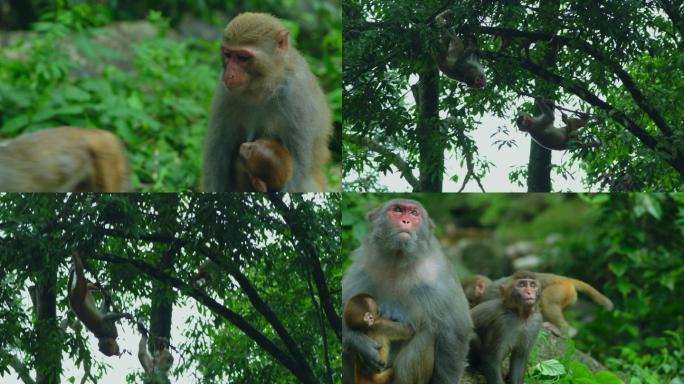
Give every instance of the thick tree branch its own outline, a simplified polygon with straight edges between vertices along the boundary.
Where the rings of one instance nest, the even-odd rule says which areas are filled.
[[[28,368],[23,364],[21,360],[14,355],[9,355],[9,364],[14,370],[22,381],[26,384],[35,384],[35,382],[31,376],[30,377],[30,372]]]
[[[299,244],[302,253],[308,262],[319,296],[321,304],[326,314],[328,322],[338,339],[341,340],[341,318],[337,313],[333,304],[330,293],[320,261],[318,253],[314,245],[308,235],[309,231],[304,228],[300,222],[301,214],[295,211],[286,205],[282,199],[282,195],[278,194],[268,194],[268,198],[280,213],[285,221],[286,225],[290,228],[293,237]]]
[[[410,185],[414,191],[418,190],[420,186],[418,179],[412,174],[412,167],[397,154],[368,138],[349,134],[344,137],[348,141],[354,143],[360,146],[364,146],[370,150],[379,154],[387,158],[394,167],[400,172],[402,176]]]
[[[531,61],[522,58],[499,54],[492,52],[481,52],[482,57],[492,60],[508,60],[512,61],[521,67],[552,83],[559,85],[568,92],[576,95],[590,104],[603,110],[613,118],[618,123],[623,126],[645,145],[654,151],[664,154],[665,159],[680,175],[684,176],[684,157],[681,151],[673,147],[667,142],[660,143],[658,139],[650,134],[623,113],[615,113],[618,109],[595,95],[589,91],[587,86],[576,80],[571,81],[549,71]]]
[[[306,372],[300,369],[300,365],[289,355],[282,350],[257,329],[253,327],[240,315],[219,303],[202,291],[200,287],[190,285],[179,279],[159,269],[155,266],[138,260],[124,258],[111,254],[99,253],[91,256],[92,258],[116,264],[130,265],[147,275],[148,275],[188,294],[188,295],[214,312],[225,318],[237,327],[246,335],[256,342],[263,349],[270,354],[284,366],[296,377],[302,382],[311,384],[318,383],[317,379],[311,376]]]
[[[636,104],[647,114],[665,136],[672,137],[672,130],[662,116],[650,102],[648,98],[643,94],[629,74],[622,67],[619,63],[611,59],[605,54],[583,40],[564,36],[550,34],[542,32],[533,32],[521,31],[513,29],[493,27],[483,27],[479,30],[483,33],[495,35],[503,35],[541,41],[554,41],[560,44],[580,49],[598,61],[604,64],[616,74],[632,97]]]

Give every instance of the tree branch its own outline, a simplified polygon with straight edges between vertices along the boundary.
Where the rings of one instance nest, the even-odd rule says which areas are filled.
[[[420,188],[420,184],[417,178],[413,175],[411,166],[397,154],[368,138],[355,135],[346,134],[345,138],[347,141],[352,142],[360,146],[364,146],[368,149],[381,155],[387,158],[394,167],[400,172],[402,176],[410,185],[414,191],[419,190]]]

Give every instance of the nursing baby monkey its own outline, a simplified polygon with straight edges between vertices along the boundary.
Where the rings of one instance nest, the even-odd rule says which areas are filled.
[[[389,354],[390,343],[394,341],[402,341],[410,339],[415,334],[411,326],[397,322],[384,319],[380,317],[377,303],[372,296],[365,294],[358,294],[349,299],[344,308],[343,317],[346,324],[350,329],[358,330],[364,333],[380,345],[378,352],[382,361],[387,362]],[[369,373],[362,371],[358,357],[355,366],[355,384],[389,384],[392,378],[392,368],[388,368],[375,373]]]
[[[275,140],[265,139],[258,139],[253,142],[249,142],[241,144],[236,164],[237,192],[272,192],[282,190],[292,175],[292,161],[288,150],[282,145]]]

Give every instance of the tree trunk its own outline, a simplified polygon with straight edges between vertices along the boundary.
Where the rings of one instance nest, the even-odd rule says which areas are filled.
[[[444,142],[439,125],[439,73],[435,64],[430,64],[419,75],[419,81],[417,85],[417,96],[416,103],[418,115],[417,129],[419,152],[419,191],[413,192],[441,192],[444,169]]]
[[[41,384],[46,384],[59,383],[62,370],[61,363],[61,353],[62,342],[56,319],[56,291],[57,273],[58,269],[55,264],[54,268],[44,268],[39,279],[31,295],[33,300],[35,317],[36,318],[35,327],[36,339],[34,356],[35,354],[36,383]],[[44,262],[48,263],[47,258]]]

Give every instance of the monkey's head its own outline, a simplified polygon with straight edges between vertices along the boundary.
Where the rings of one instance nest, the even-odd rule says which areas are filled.
[[[246,170],[250,177],[254,188],[259,192],[264,192],[281,190],[292,175],[292,166],[291,157],[286,147],[274,140],[261,138],[251,142],[241,143],[239,150],[239,160]]]
[[[117,356],[120,354],[118,345],[115,338],[99,338],[98,346],[100,351],[107,356]]]
[[[223,82],[228,89],[238,95],[244,100],[259,103],[271,96],[284,80],[289,43],[289,33],[283,25],[274,17],[268,14],[247,12],[238,15],[225,27],[221,47],[221,55],[223,67]]]
[[[485,292],[487,288],[493,282],[486,276],[477,274],[463,283],[464,292],[469,302],[474,305],[480,302],[480,299]]]
[[[345,305],[343,312],[343,319],[346,325],[350,328],[365,331],[371,328],[379,317],[378,305],[373,297],[365,293],[361,293],[351,297]]]
[[[501,287],[502,296],[505,306],[525,314],[531,313],[535,308],[540,299],[541,285],[533,273],[524,271],[520,271],[513,274],[508,283]]]
[[[484,73],[483,68],[477,62],[473,64],[469,62],[464,72],[464,79],[467,86],[471,88],[480,89],[486,87],[486,77]]]
[[[405,254],[419,256],[414,252],[418,250],[421,243],[429,240],[432,236],[432,231],[433,225],[424,208],[419,202],[413,200],[401,199],[395,199],[386,203],[381,207],[370,212],[368,216],[371,227],[371,236],[376,243],[385,250],[394,251],[401,251]]]
[[[516,121],[516,125],[517,125],[519,130],[525,132],[529,131],[533,123],[533,116],[530,114],[525,112],[520,114],[519,115]]]

